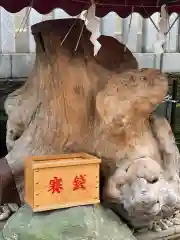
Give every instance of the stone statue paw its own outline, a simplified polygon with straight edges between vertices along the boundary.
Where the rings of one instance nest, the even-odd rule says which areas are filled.
[[[2,221],[6,220],[15,212],[19,209],[19,206],[16,204],[12,203],[8,203],[8,204],[1,205],[0,208],[0,221]]]
[[[171,225],[172,227],[171,222],[167,221],[169,220],[163,219],[158,220],[160,221],[154,221],[151,225],[149,229],[150,230],[154,231],[155,232],[159,232],[163,230],[167,230]]]
[[[154,221],[151,225],[149,229],[150,230],[157,232],[158,232],[169,229],[169,227],[171,227],[175,225],[180,225],[180,219],[179,219],[175,217],[171,217],[169,218],[161,219],[157,221]]]
[[[180,210],[177,210],[176,212],[175,210],[174,217],[180,219]]]
[[[180,225],[180,219],[176,218],[172,218],[171,223],[172,221],[173,225]]]

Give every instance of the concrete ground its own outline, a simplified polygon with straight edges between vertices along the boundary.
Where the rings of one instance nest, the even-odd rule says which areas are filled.
[[[180,226],[173,226],[175,227],[171,227],[167,230],[164,230],[160,232],[152,232],[150,231],[146,233],[138,233],[134,236],[139,240],[180,240]]]
[[[2,230],[6,222],[7,221],[0,221],[0,232]]]

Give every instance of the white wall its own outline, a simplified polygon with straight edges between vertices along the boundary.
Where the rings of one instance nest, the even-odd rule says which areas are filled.
[[[27,77],[32,67],[35,58],[34,54],[35,50],[35,45],[33,37],[31,34],[31,25],[49,19],[65,18],[69,17],[63,10],[57,9],[47,15],[41,15],[33,9],[29,12],[28,8],[24,9],[18,13],[14,14],[9,13],[1,7],[0,10],[0,78],[12,78]],[[153,45],[156,40],[157,31],[150,19],[143,19],[138,13],[133,13],[131,24],[129,27],[131,16],[124,19],[119,18],[116,14],[111,12],[105,17],[101,19],[101,26],[102,34],[112,36],[127,45],[137,59],[140,67],[149,67],[160,68],[160,60],[159,56],[155,56],[153,52]],[[166,51],[163,56],[163,71],[168,72],[180,72],[180,58],[179,43],[180,39],[179,34],[179,19],[173,26],[167,37]],[[159,17],[159,13],[155,13],[152,17],[153,21],[157,24]],[[171,25],[178,15],[175,13],[170,16],[169,21]],[[24,25],[22,23],[24,19]]]

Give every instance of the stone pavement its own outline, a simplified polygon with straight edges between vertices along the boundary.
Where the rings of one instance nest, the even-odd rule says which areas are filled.
[[[6,222],[7,221],[0,221],[0,232],[2,230]]]

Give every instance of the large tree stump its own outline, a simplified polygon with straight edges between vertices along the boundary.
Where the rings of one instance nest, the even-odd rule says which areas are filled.
[[[35,68],[31,76],[23,87],[9,95],[5,103],[5,108],[8,115],[7,132],[7,144],[9,153],[6,157],[14,175],[19,192],[23,202],[23,165],[24,157],[28,155],[36,155],[83,151],[93,154],[102,158],[102,175],[104,179],[104,201],[111,201],[125,209],[125,214],[120,210],[120,214],[130,221],[133,226],[138,228],[150,225],[155,219],[164,217],[164,212],[172,215],[177,207],[179,194],[178,190],[179,176],[179,154],[170,128],[165,120],[159,121],[155,118],[150,119],[150,115],[161,102],[166,94],[168,85],[166,76],[156,70],[150,69],[140,71],[136,69],[138,64],[128,49],[124,54],[124,46],[111,37],[101,36],[98,40],[102,46],[97,56],[93,57],[93,47],[90,41],[90,33],[85,27],[80,38],[80,34],[84,24],[82,20],[67,19],[44,22],[33,26],[32,30],[37,44]],[[75,20],[75,25],[61,46],[61,44]],[[79,40],[78,48],[75,52],[75,47]],[[145,219],[142,213],[146,214]]]
[[[137,62],[128,49],[124,54],[124,46],[114,39],[109,37],[101,36],[100,40],[102,47],[96,57],[93,57],[93,47],[89,39],[91,34],[85,28],[76,51],[74,50],[84,23],[79,19],[61,47],[61,43],[75,20],[70,19],[66,20],[60,20],[43,22],[32,27],[32,31],[36,41],[36,60],[34,70],[25,85],[16,91],[9,95],[5,103],[6,112],[9,116],[7,126],[7,147],[9,151],[7,158],[11,167],[14,172],[22,172],[17,175],[23,175],[23,163],[25,155],[42,154],[52,154],[67,151],[67,149],[76,150],[76,146],[86,149],[90,142],[86,142],[86,138],[91,134],[95,116],[95,98],[98,92],[103,89],[109,79],[115,71],[119,73],[129,68],[137,68]],[[18,177],[17,184],[22,183],[22,178]]]

